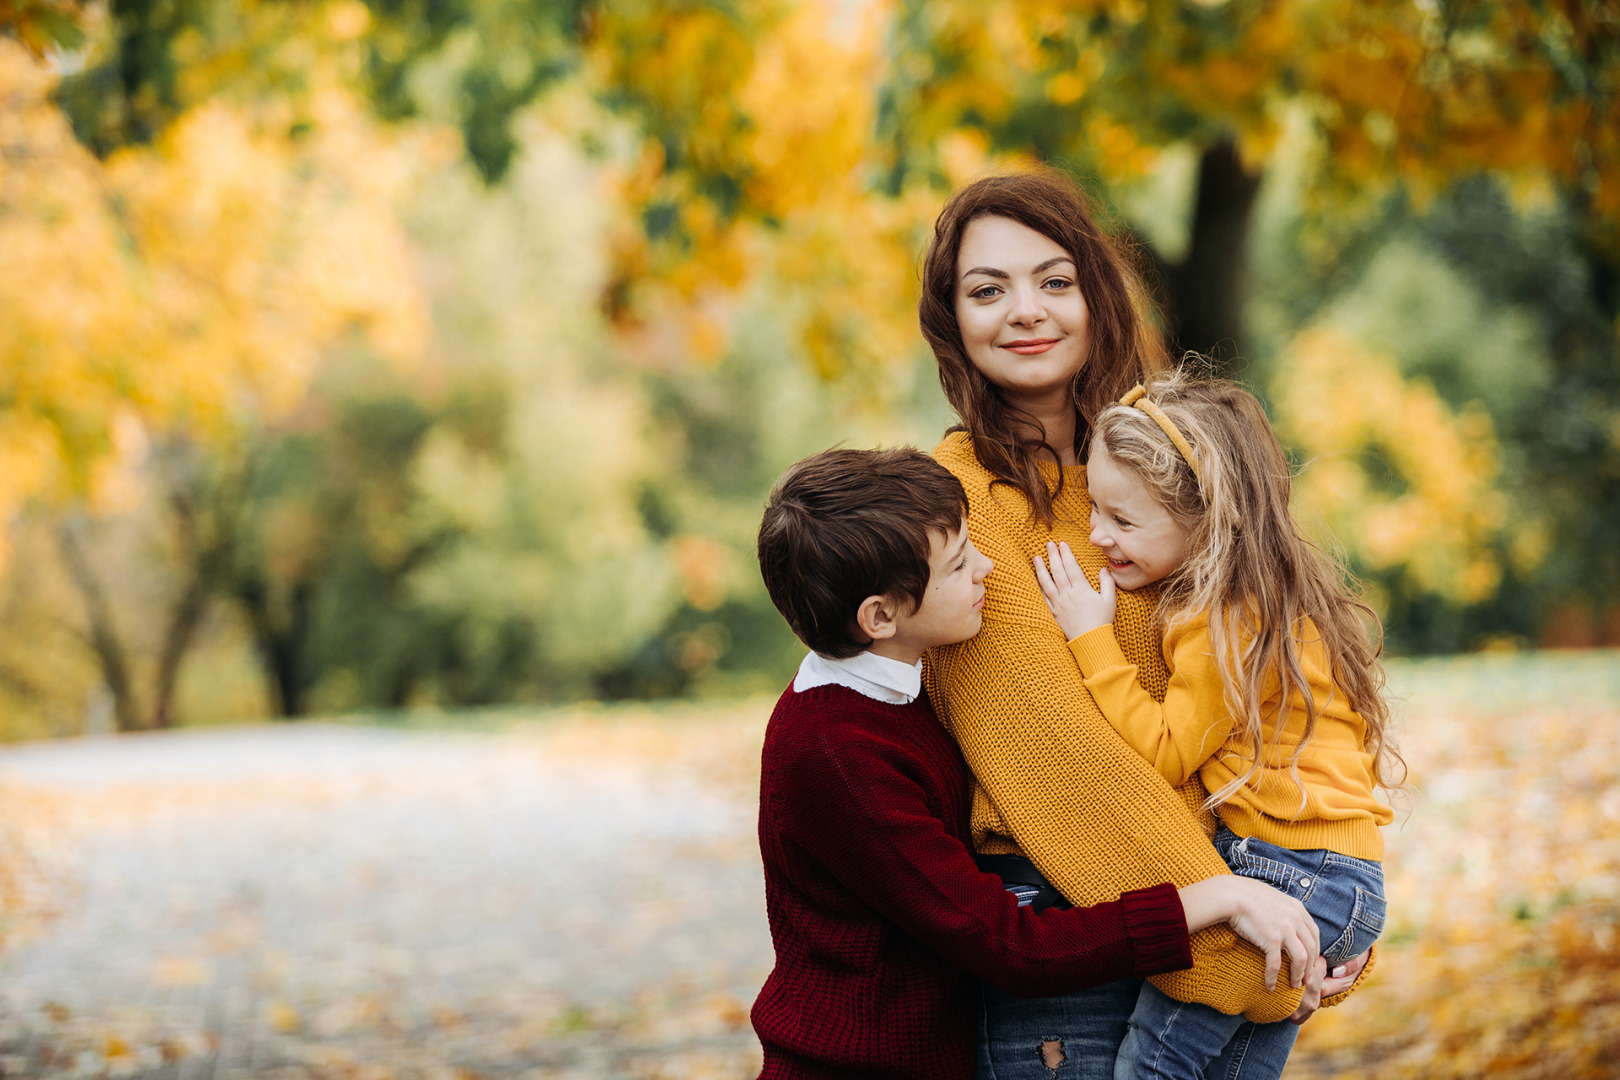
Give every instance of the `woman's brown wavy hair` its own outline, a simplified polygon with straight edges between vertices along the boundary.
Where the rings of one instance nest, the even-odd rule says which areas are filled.
[[[967,226],[979,217],[998,216],[1014,220],[1051,239],[1071,255],[1077,268],[1077,284],[1088,308],[1090,341],[1086,360],[1072,381],[1071,396],[1078,414],[1074,450],[1077,458],[1083,458],[1094,419],[1105,406],[1167,364],[1166,349],[1150,315],[1153,306],[1133,270],[1128,250],[1097,227],[1085,196],[1074,182],[1053,170],[984,178],[956,191],[939,215],[924,263],[919,315],[921,328],[936,357],[942,387],[949,402],[972,439],[975,456],[999,483],[1009,484],[1025,495],[1034,518],[1050,529],[1054,522],[1054,501],[1063,488],[1062,474],[1051,488],[1037,464],[1041,450],[1060,460],[1032,416],[1012,406],[966,356],[956,315],[957,267],[960,246]]]

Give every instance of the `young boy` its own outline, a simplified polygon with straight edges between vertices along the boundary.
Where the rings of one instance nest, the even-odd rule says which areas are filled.
[[[1220,877],[1181,890],[1162,884],[1089,908],[1023,906],[997,876],[980,872],[970,851],[968,775],[964,760],[919,690],[924,650],[977,634],[991,563],[968,540],[964,491],[954,476],[918,450],[828,451],[790,468],[769,498],[757,543],[761,570],[772,600],[811,652],[772,713],[763,747],[759,831],[776,964],[751,1012],[764,1052],[763,1077],[915,1077],[941,1080],[973,1077],[978,978],[1016,995],[1049,995],[1190,966],[1189,931],[1257,909]]]

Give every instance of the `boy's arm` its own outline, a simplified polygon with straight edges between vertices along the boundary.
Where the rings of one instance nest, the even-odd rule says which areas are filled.
[[[968,849],[930,809],[927,795],[895,748],[855,727],[826,728],[774,793],[786,837],[892,924],[975,976],[1010,993],[1027,996],[1067,993],[1112,981],[1190,967],[1192,961],[1186,916],[1175,887],[1167,883],[1126,893],[1119,899],[1084,908],[1037,913],[1019,905],[996,876],[980,871]]]
[[[1097,627],[1067,644],[1100,711],[1127,744],[1145,759],[1172,785],[1185,784],[1220,748],[1234,727],[1211,646],[1207,622],[1200,620],[1174,628],[1166,637],[1165,650],[1170,674],[1164,702],[1160,704],[1139,685],[1137,667],[1129,662],[1117,643],[1112,626]]]

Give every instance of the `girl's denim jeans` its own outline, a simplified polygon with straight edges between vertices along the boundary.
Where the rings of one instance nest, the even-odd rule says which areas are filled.
[[[1145,983],[1134,1009],[1116,1064],[1114,1080],[1237,1080],[1276,1080],[1284,1068],[1298,1028],[1287,1020],[1259,1026],[1204,1005],[1177,1002]],[[1215,846],[1234,873],[1261,880],[1301,900],[1319,925],[1323,956],[1330,968],[1366,950],[1384,928],[1385,904],[1381,864],[1322,850],[1291,850],[1251,838],[1241,839],[1222,825],[1214,839]]]

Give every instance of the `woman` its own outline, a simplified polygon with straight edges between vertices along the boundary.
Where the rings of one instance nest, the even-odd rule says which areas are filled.
[[[1072,903],[1090,904],[1167,879],[1179,885],[1227,872],[1199,818],[1206,793],[1197,781],[1173,790],[1114,734],[1089,697],[1039,589],[1031,564],[1049,540],[1067,541],[1091,572],[1104,562],[1088,541],[1089,507],[1080,455],[1089,438],[1088,419],[1167,361],[1162,343],[1142,314],[1142,292],[1121,255],[1094,223],[1075,185],[1051,173],[985,179],[960,190],[941,213],[924,266],[920,322],[936,357],[945,394],[962,421],[934,452],[968,489],[972,540],[994,563],[979,636],[931,653],[924,679],[928,694],[975,774],[972,831],[986,865],[1012,883],[1031,869]],[[1107,1078],[1141,984],[1131,981],[1061,998],[1022,1001],[986,987],[980,1051],[981,1078]],[[1196,967],[1158,983],[1173,998],[1196,999],[1264,1021],[1282,1021],[1299,1007],[1301,994],[1282,981],[1268,994],[1259,958],[1223,927],[1194,938]],[[1152,618],[1155,588],[1119,594],[1116,635],[1152,693],[1162,698],[1166,675]],[[1279,1072],[1293,1041],[1293,1024],[1246,1025],[1233,1058],[1259,1075]],[[1343,992],[1350,975],[1326,983],[1327,992]]]

